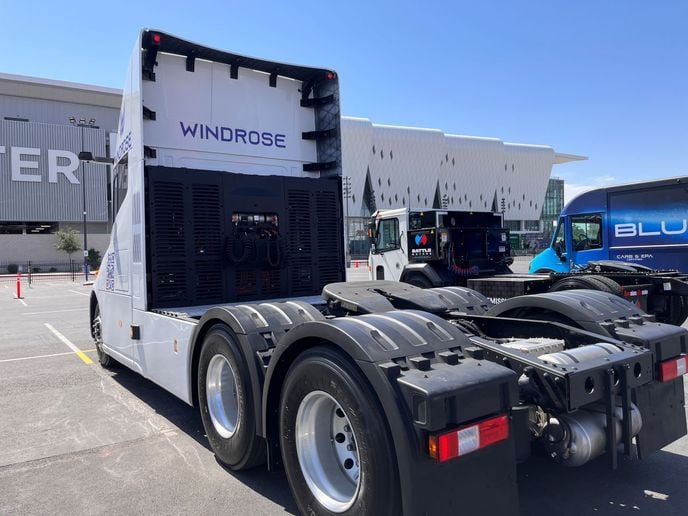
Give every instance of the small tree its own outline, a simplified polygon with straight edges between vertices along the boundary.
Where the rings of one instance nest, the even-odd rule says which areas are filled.
[[[88,249],[88,264],[91,269],[96,269],[100,266],[101,260],[101,253],[93,248]]]
[[[56,238],[56,242],[55,246],[58,250],[66,252],[71,260],[71,255],[75,252],[81,249],[79,243],[77,236],[78,234],[74,229],[70,228],[66,230],[58,230],[55,234]]]

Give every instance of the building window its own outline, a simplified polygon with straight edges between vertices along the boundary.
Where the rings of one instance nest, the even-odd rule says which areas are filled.
[[[54,234],[58,229],[58,222],[0,222],[0,234],[25,234],[29,235],[42,234]]]
[[[511,231],[520,231],[521,229],[520,225],[520,221],[516,220],[506,220],[508,221],[504,221],[504,226],[505,228],[510,230]]]
[[[538,220],[526,220],[524,221],[523,222],[523,227],[524,231],[527,231],[536,232],[540,230],[540,221]]]

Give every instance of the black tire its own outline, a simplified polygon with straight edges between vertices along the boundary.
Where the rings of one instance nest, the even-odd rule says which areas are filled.
[[[620,284],[614,280],[610,278],[603,276],[598,275],[594,275],[590,277],[592,277],[597,281],[605,285],[606,291],[615,295],[619,296],[623,296],[623,290]]]
[[[429,279],[425,276],[421,274],[416,273],[409,276],[405,281],[407,283],[422,289],[432,288],[434,286]]]
[[[549,290],[549,292],[556,292],[579,289],[587,289],[596,290],[604,292],[608,292],[608,287],[593,276],[582,276],[573,276],[561,279],[555,283]]]
[[[395,459],[388,430],[374,392],[358,369],[336,350],[323,346],[310,349],[297,358],[288,371],[280,400],[280,425],[281,449],[285,472],[298,507],[302,514],[317,515],[400,514],[400,496]],[[349,507],[343,511],[333,512],[320,503],[309,487],[301,467],[296,445],[296,419],[302,402],[310,394],[324,392],[335,400],[345,415],[335,411],[341,417],[346,417],[353,430],[360,467],[359,487],[352,495]],[[327,435],[331,436],[331,427],[325,425]]]
[[[685,322],[688,317],[688,297],[684,296],[671,296],[669,304],[670,306],[669,315],[666,322],[677,326],[681,326]]]
[[[211,447],[218,461],[233,470],[249,469],[266,462],[266,450],[265,441],[256,434],[255,411],[249,373],[236,340],[228,328],[223,325],[216,325],[209,330],[204,339],[199,361],[197,392],[202,421]],[[207,383],[208,368],[211,361],[216,356],[224,357],[231,368],[235,381],[234,399],[237,401],[238,409],[236,417],[236,425],[231,435],[222,436],[214,424],[208,404]],[[223,376],[222,381],[226,381]]]
[[[117,362],[102,349],[102,320],[100,316],[99,306],[96,304],[92,324],[92,333],[99,363],[104,368],[112,368]]]

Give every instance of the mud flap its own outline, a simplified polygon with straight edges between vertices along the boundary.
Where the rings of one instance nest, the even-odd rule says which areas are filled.
[[[643,459],[652,453],[675,441],[687,433],[686,415],[684,408],[685,402],[683,377],[664,383],[652,382],[637,388],[633,392],[633,401],[638,407],[642,416],[642,429],[636,438],[639,458]]]

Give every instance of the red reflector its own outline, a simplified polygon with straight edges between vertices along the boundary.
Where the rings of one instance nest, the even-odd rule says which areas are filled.
[[[158,33],[154,34],[153,33],[152,39],[155,44],[159,44],[161,42],[161,38],[160,34],[156,34]]]
[[[334,79],[335,75],[333,72],[328,72],[326,77],[327,77],[328,80],[330,80]]]
[[[430,436],[429,447],[430,456],[441,462],[459,457],[507,439],[509,432],[508,416],[501,415],[483,421],[473,425],[466,426],[435,436]]]
[[[664,382],[672,380],[685,374],[688,370],[688,356],[684,355],[675,359],[671,359],[660,363],[660,381]]]

